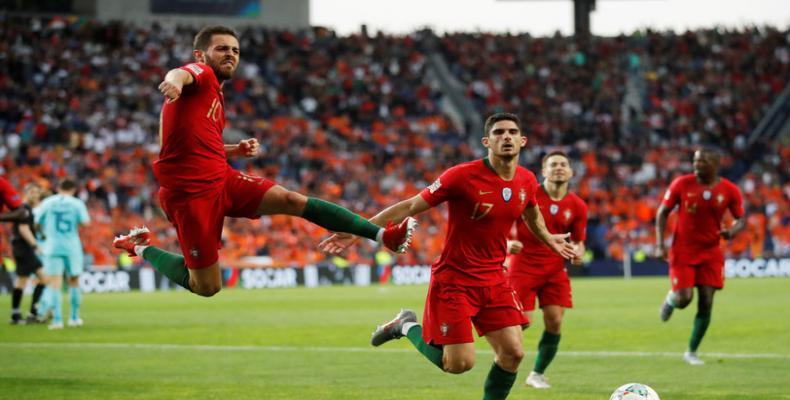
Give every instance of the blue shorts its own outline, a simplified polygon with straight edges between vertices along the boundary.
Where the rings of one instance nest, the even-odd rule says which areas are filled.
[[[77,253],[69,255],[46,255],[42,257],[43,267],[43,271],[45,275],[60,276],[65,272],[70,277],[77,277],[84,271],[84,258],[82,253],[76,254]]]

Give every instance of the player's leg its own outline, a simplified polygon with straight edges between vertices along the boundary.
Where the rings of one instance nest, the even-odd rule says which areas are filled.
[[[720,250],[716,249],[713,251],[707,252],[703,254],[701,262],[697,269],[697,274],[694,283],[698,290],[698,306],[689,342],[688,351],[684,353],[684,360],[691,365],[701,365],[705,362],[698,358],[696,352],[710,324],[713,301],[716,290],[722,289],[724,285],[724,257]]]
[[[561,337],[561,327],[565,309],[573,307],[570,280],[561,265],[559,271],[563,272],[551,273],[547,278],[545,284],[541,287],[538,295],[543,314],[544,330],[538,345],[538,350],[533,370],[528,377],[526,383],[536,388],[549,388],[548,379],[543,375],[557,353]]]
[[[35,272],[37,278],[37,282],[33,292],[30,310],[30,314],[28,315],[27,322],[32,323],[37,322],[40,316],[40,311],[38,308],[40,300],[41,301],[43,293],[45,292],[45,278],[42,267],[41,267],[39,262],[38,267]]]
[[[711,320],[712,309],[714,296],[717,288],[711,286],[701,285],[698,288],[698,307],[689,343],[688,353],[696,353],[697,350],[706,332]]]
[[[288,190],[281,186],[275,185],[265,192],[256,210],[256,215],[269,215],[282,214],[300,217],[326,229],[332,232],[343,232],[370,239],[381,243],[391,250],[397,252],[404,252],[410,243],[416,221],[410,217],[396,225],[388,225],[387,228],[382,228],[370,222],[365,218],[339,205],[320,199],[306,196],[296,192]]]
[[[521,327],[517,325],[486,333],[485,337],[494,350],[495,356],[494,362],[487,376],[484,387],[484,400],[506,399],[516,379],[519,365],[524,356],[522,341],[522,332]]]
[[[522,341],[523,333],[521,328],[529,322],[523,314],[523,307],[517,296],[517,293],[508,283],[487,288],[483,291],[479,301],[485,306],[473,317],[474,325],[479,335],[484,335],[493,348],[495,355],[495,361],[490,370],[484,386],[484,399],[503,399],[507,397],[517,376],[518,368],[524,356]]]
[[[12,308],[10,324],[22,324],[26,321],[22,317],[20,307],[24,289],[27,284],[28,276],[22,276],[20,273],[16,278],[14,282],[14,286],[12,294],[11,310]]]
[[[198,295],[210,297],[221,290],[221,273],[218,261],[218,251],[225,212],[222,192],[213,192],[207,195],[186,197],[180,194],[174,194],[164,189],[159,189],[160,204],[176,230],[183,255],[175,254],[151,245],[152,233],[145,227],[132,229],[129,234],[116,237],[113,242],[114,247],[127,251],[130,256],[141,256],[158,271],[180,286]]]
[[[415,313],[409,310],[404,310],[391,321],[377,328],[372,337],[371,345],[378,346],[390,340],[406,336],[416,349],[432,363],[444,371],[451,373],[463,373],[474,366],[474,354],[471,316],[477,311],[469,305],[468,294],[464,287],[431,281],[426,299],[423,326],[419,325]]]
[[[544,330],[540,339],[534,365],[533,370],[527,378],[526,384],[538,388],[551,388],[545,375],[545,371],[553,360],[558,350],[561,334],[561,325],[564,312],[564,307],[557,305],[547,305],[542,308],[544,324]]]
[[[61,290],[63,279],[63,274],[65,270],[65,261],[63,257],[50,255],[51,256],[45,256],[43,261],[44,265],[44,270],[48,287],[47,293],[49,298],[47,302],[52,312],[52,321],[48,327],[50,330],[63,328],[62,307],[62,301]]]
[[[66,259],[66,275],[68,278],[68,286],[70,306],[70,316],[68,321],[68,325],[73,327],[82,326],[83,322],[80,316],[80,309],[82,302],[82,296],[79,284],[79,278],[84,269],[84,260],[82,251],[81,250],[69,255]]]
[[[80,316],[80,310],[82,302],[82,294],[79,285],[79,275],[75,276],[69,276],[68,280],[70,307],[70,317],[68,321],[68,326],[74,326],[72,327],[82,326],[83,322]]]
[[[665,322],[669,320],[675,308],[684,309],[693,300],[693,289],[695,284],[697,267],[686,264],[679,260],[680,257],[670,256],[669,276],[671,284],[671,289],[667,294],[659,310],[659,314],[661,321]]]

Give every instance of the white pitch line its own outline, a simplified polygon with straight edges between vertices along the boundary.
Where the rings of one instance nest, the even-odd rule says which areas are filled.
[[[319,352],[342,353],[409,353],[414,351],[410,349],[397,349],[349,347],[318,347],[235,345],[206,345],[172,344],[120,343],[67,343],[45,342],[40,343],[30,342],[6,342],[0,344],[0,348],[44,348],[75,349],[133,349],[156,350],[207,351],[249,351],[272,352]],[[683,353],[663,352],[594,351],[561,351],[562,356],[581,357],[668,357],[672,358],[681,357]],[[790,354],[766,353],[698,353],[704,357],[717,358],[744,359],[790,359]],[[491,353],[491,350],[476,350],[482,354]]]

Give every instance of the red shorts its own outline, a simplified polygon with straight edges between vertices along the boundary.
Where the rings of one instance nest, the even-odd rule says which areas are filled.
[[[218,250],[221,246],[221,236],[225,216],[243,218],[255,219],[260,217],[256,212],[263,196],[276,183],[266,179],[241,173],[229,167],[224,184],[204,193],[190,194],[160,188],[159,195],[161,206],[176,229],[180,246],[188,268],[198,269],[210,266],[218,261]]]
[[[528,268],[523,270],[518,274],[509,276],[509,280],[510,284],[516,292],[520,301],[523,306],[525,311],[534,311],[536,296],[539,301],[540,309],[551,305],[555,305],[567,308],[572,308],[572,294],[570,282],[563,262],[561,269],[557,266],[552,266],[548,269],[540,268]]]
[[[438,345],[468,343],[474,343],[472,328],[473,324],[478,335],[482,336],[487,333],[512,326],[528,325],[529,321],[523,314],[522,308],[512,288],[506,283],[488,287],[473,287],[441,283],[431,280],[426,302],[423,319],[423,339],[428,343]]]
[[[691,253],[687,252],[680,252],[671,250],[669,256],[669,276],[673,290],[688,288],[692,288],[696,286],[710,286],[718,289],[722,289],[724,285],[724,258],[721,251],[718,247],[713,249]]]

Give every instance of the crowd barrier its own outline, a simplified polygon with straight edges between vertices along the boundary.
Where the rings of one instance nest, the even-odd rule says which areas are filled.
[[[296,267],[224,268],[223,273],[223,285],[228,288],[257,289],[309,287],[340,285],[368,286],[372,284],[415,285],[423,285],[429,282],[431,274],[429,265],[395,265],[391,267],[376,267],[366,264],[359,264],[341,268],[333,264]],[[179,288],[154,269],[147,266],[127,269],[90,268],[80,276],[80,285],[85,293],[125,292],[136,290],[147,292],[170,289]],[[741,259],[726,259],[725,264],[725,277],[730,278],[747,278],[790,277],[790,258],[753,259],[743,258]],[[611,276],[624,276],[623,263],[612,260],[592,262],[582,267],[568,267],[568,272],[574,279],[586,276],[598,277]],[[631,276],[666,276],[668,271],[666,262],[655,260],[648,260],[643,262],[633,262]],[[0,292],[7,293],[11,290],[13,274],[0,269]]]

